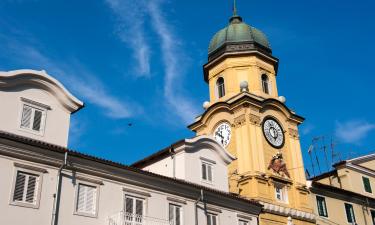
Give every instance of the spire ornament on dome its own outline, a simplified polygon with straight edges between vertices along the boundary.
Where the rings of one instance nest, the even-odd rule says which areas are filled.
[[[242,17],[240,17],[237,13],[237,11],[236,0],[233,0],[233,14],[229,21],[232,24],[237,23],[241,23],[242,21]]]

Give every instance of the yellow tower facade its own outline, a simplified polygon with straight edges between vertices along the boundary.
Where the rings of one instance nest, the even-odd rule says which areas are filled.
[[[285,98],[278,95],[277,84],[277,77],[278,59],[274,57],[266,36],[260,31],[244,23],[241,17],[234,12],[228,26],[218,32],[210,42],[208,62],[204,66],[204,79],[208,83],[210,100],[204,104],[205,112],[196,118],[195,122],[188,127],[199,135],[211,135],[237,158],[229,167],[230,191],[241,196],[259,200],[264,206],[264,212],[260,217],[260,225],[296,224],[314,224],[315,220],[306,181],[298,131],[298,126],[305,120],[285,105]]]

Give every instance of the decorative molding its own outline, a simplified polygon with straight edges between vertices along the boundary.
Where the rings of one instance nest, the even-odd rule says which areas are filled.
[[[11,88],[19,86],[26,85],[29,87],[33,85],[39,86],[37,87],[46,91],[56,98],[57,101],[65,108],[72,113],[77,111],[84,106],[83,102],[79,100],[75,97],[57,80],[48,74],[44,71],[40,71],[32,70],[24,69],[26,70],[17,70],[5,72],[0,72],[0,87],[5,88]]]
[[[127,188],[124,187],[123,190],[124,192],[128,193],[142,196],[147,197],[151,197],[151,194],[150,193],[136,190]]]
[[[246,219],[244,220],[252,221],[253,219],[253,217],[251,216],[241,214],[237,214],[237,217],[241,219]]]
[[[167,199],[168,201],[180,204],[182,204],[186,205],[188,203],[184,200],[172,197],[167,197]]]
[[[216,164],[216,162],[215,161],[201,156],[200,158],[201,160],[212,164]]]
[[[249,119],[250,119],[250,123],[257,126],[260,126],[261,122],[261,118],[259,116],[252,114],[250,114]]]
[[[289,136],[295,139],[299,139],[299,135],[298,130],[291,128],[289,128]]]
[[[285,216],[289,216],[295,219],[297,219],[311,222],[315,222],[316,218],[316,216],[312,213],[307,212],[294,209],[273,204],[260,201],[261,204],[263,204],[263,210],[270,213],[277,214]]]
[[[48,171],[46,169],[32,166],[18,163],[16,162],[14,162],[14,166],[18,168],[22,168],[23,169],[35,171],[41,173],[48,173]]]
[[[214,213],[222,213],[222,210],[216,207],[212,206],[206,206],[206,210]]]
[[[103,181],[91,178],[85,176],[77,175],[75,178],[78,180],[91,183],[98,185],[104,185]]]
[[[34,101],[30,99],[22,97],[20,97],[21,101],[25,102],[26,103],[32,104],[32,105],[36,106],[49,110],[53,109],[48,105]]]
[[[279,175],[285,174],[289,179],[290,177],[290,175],[288,171],[286,163],[284,161],[282,153],[278,152],[277,154],[273,156],[271,160],[267,169],[269,170],[272,169],[272,171]]]
[[[241,115],[235,118],[234,121],[234,127],[240,127],[246,124],[246,118],[244,114],[242,115]]]

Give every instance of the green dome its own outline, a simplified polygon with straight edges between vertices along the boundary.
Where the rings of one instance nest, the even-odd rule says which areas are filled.
[[[224,28],[217,32],[211,40],[208,51],[209,55],[214,52],[218,49],[226,44],[239,44],[252,43],[254,46],[254,50],[258,45],[262,49],[268,52],[271,52],[271,48],[267,38],[264,33],[257,29],[246,24],[247,23],[242,22],[242,18],[236,15],[234,15],[230,20],[230,22],[228,26]]]

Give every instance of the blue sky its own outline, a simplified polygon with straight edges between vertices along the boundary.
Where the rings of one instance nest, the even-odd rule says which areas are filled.
[[[231,2],[212,0],[201,1],[195,0],[184,1],[150,0],[98,0],[94,1],[58,0],[1,0],[0,5],[0,71],[27,68],[45,70],[60,81],[86,104],[85,108],[73,116],[69,147],[83,152],[125,163],[130,163],[183,138],[195,136],[186,127],[202,110],[201,104],[208,99],[208,89],[203,80],[202,65],[206,62],[208,42],[214,33],[226,25],[231,14]],[[265,32],[271,43],[274,55],[280,59],[278,78],[279,93],[287,97],[287,105],[306,118],[304,125],[300,127],[302,148],[306,166],[310,166],[307,150],[314,137],[325,136],[327,145],[334,138],[336,151],[344,157],[374,152],[375,147],[374,84],[373,60],[375,28],[375,1],[252,1],[238,0],[238,10],[244,21]],[[323,145],[320,140],[316,147]]]

